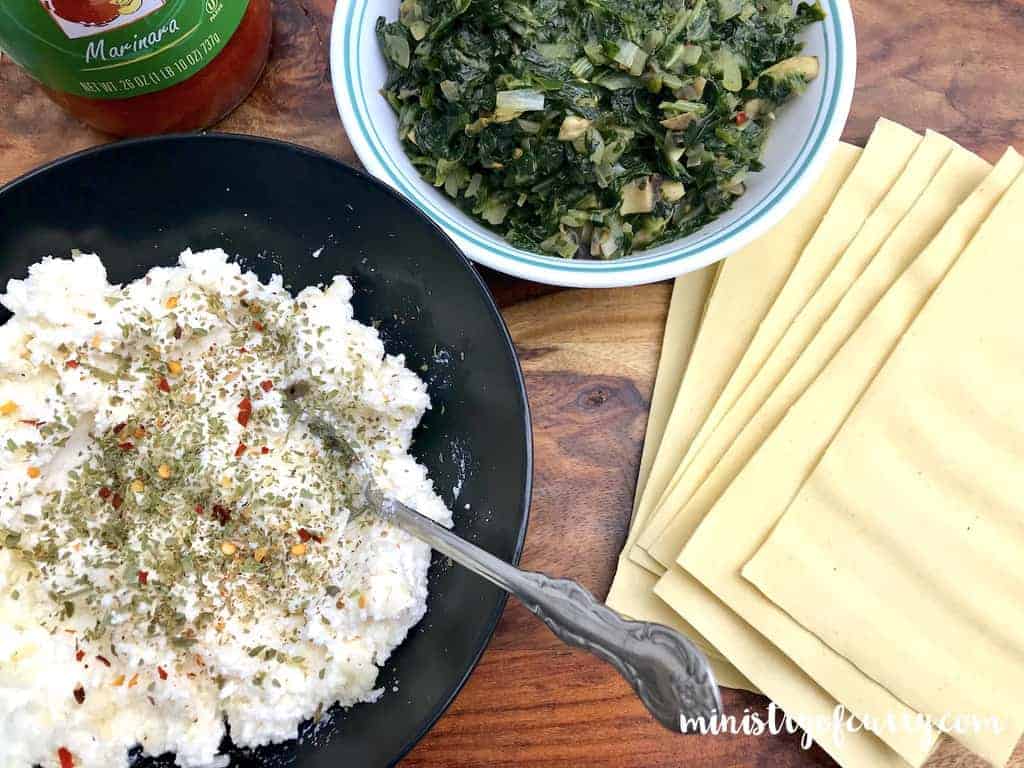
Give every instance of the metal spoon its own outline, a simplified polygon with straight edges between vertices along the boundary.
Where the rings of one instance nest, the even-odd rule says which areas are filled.
[[[296,408],[313,433],[319,437],[327,449],[345,452],[361,478],[362,509],[353,510],[358,514],[368,512],[395,525],[465,567],[515,596],[563,642],[587,650],[615,667],[630,684],[656,720],[671,731],[685,732],[701,719],[710,726],[711,718],[722,711],[719,689],[705,657],[690,640],[674,630],[660,624],[625,620],[573,580],[552,578],[540,573],[520,570],[463,539],[399,501],[385,496],[345,439],[321,416]],[[295,385],[289,389],[293,405],[309,388]]]

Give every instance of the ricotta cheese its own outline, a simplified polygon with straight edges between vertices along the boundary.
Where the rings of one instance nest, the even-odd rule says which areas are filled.
[[[351,513],[361,469],[329,450],[284,408],[287,388],[299,380],[310,384],[308,399],[345,436],[381,488],[445,525],[452,519],[424,470],[409,454],[412,433],[430,402],[424,385],[399,356],[387,355],[376,331],[353,318],[351,285],[342,277],[291,296],[277,275],[265,284],[218,251],[184,252],[177,267],[157,268],[125,287],[111,285],[96,254],[44,260],[30,268],[27,279],[10,281],[0,300],[13,314],[0,333],[0,766],[58,766],[69,757],[81,768],[128,766],[128,751],[137,745],[147,754],[175,753],[178,766],[209,768],[227,763],[217,750],[227,732],[238,746],[253,746],[294,738],[299,724],[336,703],[346,706],[378,698],[377,670],[425,612],[429,547],[384,522]]]

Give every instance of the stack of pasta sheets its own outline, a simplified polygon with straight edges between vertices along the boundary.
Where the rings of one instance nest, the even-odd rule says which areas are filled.
[[[1024,493],[1024,159],[1009,149],[994,167],[938,133],[920,134],[882,119],[863,150],[842,143],[808,197],[777,228],[717,267],[676,280],[654,395],[633,519],[607,603],[627,616],[670,624],[692,637],[705,650],[722,685],[763,691],[843,766],[920,766],[926,762],[943,730],[992,764],[1006,765],[1024,727]],[[843,730],[832,725],[836,711],[850,718]]]

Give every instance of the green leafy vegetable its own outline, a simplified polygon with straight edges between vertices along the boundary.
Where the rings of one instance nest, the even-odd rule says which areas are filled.
[[[566,258],[614,258],[689,234],[725,212],[744,191],[747,175],[761,170],[761,152],[776,108],[806,87],[819,71],[816,58],[800,55],[799,32],[825,17],[819,5],[780,0],[402,0],[397,21],[377,20],[377,36],[389,70],[383,92],[395,112],[404,149],[419,172],[465,210],[521,248]]]

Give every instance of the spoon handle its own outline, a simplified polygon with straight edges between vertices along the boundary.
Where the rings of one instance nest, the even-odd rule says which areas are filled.
[[[690,640],[674,630],[659,624],[626,620],[594,598],[592,594],[573,580],[552,578],[540,573],[520,570],[470,543],[400,502],[389,499],[383,505],[383,514],[404,530],[428,544],[434,549],[514,595],[562,641],[590,652],[612,665],[629,682],[648,709],[663,726],[675,731],[691,730],[699,717],[710,726],[710,717],[722,712],[718,687],[706,659]],[[689,730],[684,721],[691,721]]]

